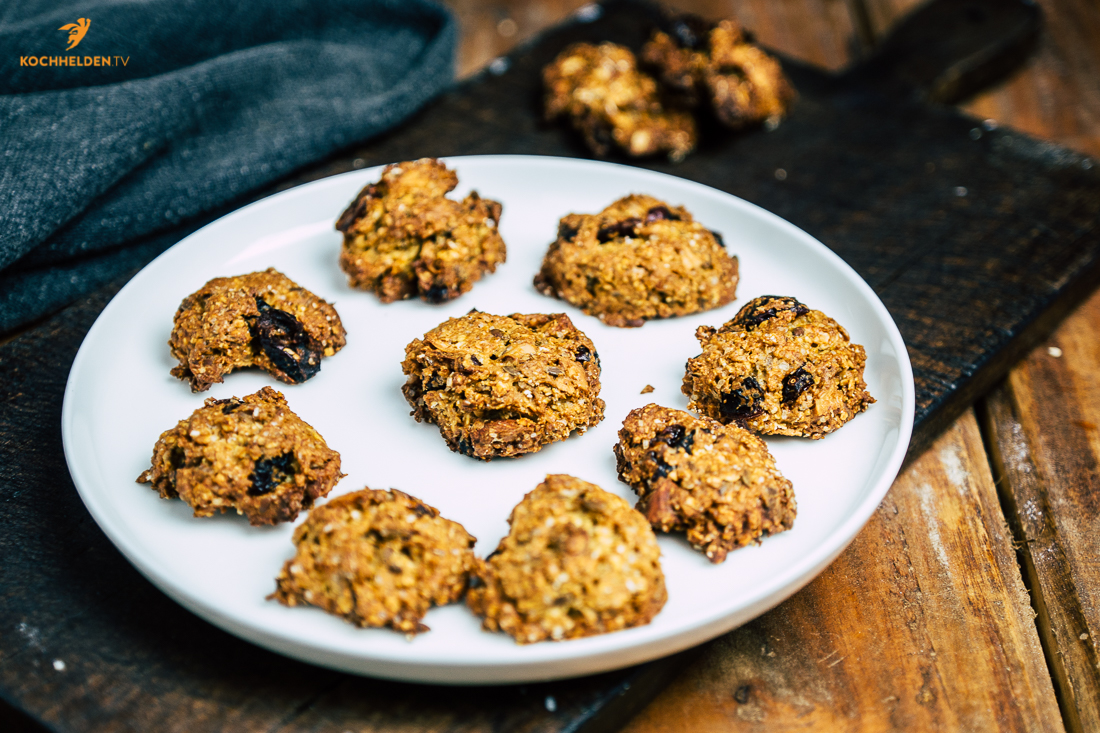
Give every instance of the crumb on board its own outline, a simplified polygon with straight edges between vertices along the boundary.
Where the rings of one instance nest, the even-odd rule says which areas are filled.
[[[648,384],[641,390],[640,394],[648,394],[654,392],[654,387]]]

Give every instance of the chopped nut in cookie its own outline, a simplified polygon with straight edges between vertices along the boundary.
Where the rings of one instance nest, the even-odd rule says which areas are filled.
[[[606,633],[649,623],[665,604],[667,595],[656,538],[646,519],[621,498],[587,482],[565,475],[550,475],[515,507],[509,519],[510,532],[487,559],[477,561],[466,600],[472,611],[483,618],[484,629],[505,632],[522,644],[551,640],[557,641]]]

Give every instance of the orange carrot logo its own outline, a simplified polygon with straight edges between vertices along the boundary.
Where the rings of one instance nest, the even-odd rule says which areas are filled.
[[[80,18],[77,23],[71,23],[63,26],[57,30],[65,30],[69,31],[69,45],[66,50],[71,50],[77,46],[85,36],[90,25],[90,20],[85,18]]]

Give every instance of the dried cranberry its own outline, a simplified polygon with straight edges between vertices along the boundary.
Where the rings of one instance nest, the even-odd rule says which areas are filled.
[[[651,480],[653,480],[666,477],[673,467],[662,459],[655,451],[649,451],[646,456],[655,463],[656,467]]]
[[[721,400],[719,408],[720,414],[727,419],[745,419],[753,417],[762,413],[763,390],[757,381],[752,377],[747,377],[742,380],[741,388],[723,394]]]
[[[591,358],[591,350],[585,345],[581,344],[576,350],[575,357],[578,362],[587,363]]]
[[[800,367],[787,375],[783,380],[782,395],[782,402],[785,403],[795,402],[802,393],[814,384],[813,376],[802,367]]]
[[[600,228],[597,233],[598,242],[605,243],[617,237],[628,237],[635,236],[637,227],[641,225],[642,221],[636,217],[630,217],[621,221],[606,225]]]
[[[301,383],[316,375],[320,371],[321,353],[320,345],[316,341],[305,329],[301,322],[291,314],[270,306],[260,298],[256,296],[256,303],[260,313],[252,328],[253,335],[259,346],[277,368],[283,372],[290,383]]]
[[[449,293],[448,289],[445,285],[435,284],[430,287],[424,294],[424,298],[429,302],[433,304],[441,304],[449,299]]]
[[[674,213],[667,207],[663,205],[659,205],[651,208],[647,211],[644,222],[649,223],[662,220],[668,220],[677,221],[682,220],[680,216]]]
[[[691,455],[695,431],[688,431],[681,425],[671,425],[659,431],[654,440],[663,442],[673,448],[682,449]]]
[[[367,210],[369,200],[378,194],[378,185],[373,183],[362,189],[356,198],[341,215],[336,225],[336,229],[342,232],[346,232]]]
[[[560,240],[570,241],[575,237],[579,230],[579,228],[563,222],[559,223],[558,236]]]
[[[251,485],[247,493],[253,496],[258,496],[270,493],[287,479],[293,473],[294,453],[288,452],[274,458],[263,458],[255,462],[254,470],[249,477]]]
[[[752,330],[757,326],[766,321],[776,317],[780,312],[793,311],[797,317],[809,313],[809,308],[792,297],[767,295],[756,298],[735,318],[735,322],[748,330]],[[769,308],[763,308],[763,304],[769,304]]]

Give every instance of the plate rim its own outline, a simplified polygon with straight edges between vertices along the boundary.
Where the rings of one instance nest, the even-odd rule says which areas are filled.
[[[826,257],[875,310],[895,353],[902,391],[900,433],[874,484],[820,546],[748,594],[748,600],[732,613],[726,607],[704,615],[687,628],[678,627],[642,643],[628,643],[633,631],[643,631],[646,626],[554,645],[530,645],[541,649],[532,660],[494,661],[492,665],[410,662],[388,655],[365,657],[359,652],[350,655],[324,644],[303,645],[298,640],[279,637],[262,628],[240,623],[207,600],[193,596],[145,559],[84,484],[94,482],[76,456],[74,425],[78,384],[94,338],[121,305],[123,295],[136,286],[155,263],[179,256],[184,244],[207,230],[232,224],[237,219],[251,217],[288,199],[316,193],[317,189],[351,178],[369,179],[385,167],[380,165],[318,179],[266,197],[224,215],[186,236],[145,266],[115,294],[85,335],[66,380],[61,417],[64,453],[69,473],[84,505],[111,542],[146,579],[179,604],[217,626],[252,643],[297,659],[349,672],[407,681],[452,684],[522,683],[578,676],[622,667],[671,654],[727,632],[774,607],[810,582],[850,544],[878,507],[899,472],[911,439],[915,409],[915,388],[909,355],[897,326],[877,294],[853,268],[814,236],[766,209],[719,189],[674,175],[618,163],[539,155],[472,155],[439,158],[453,168],[469,161],[498,166],[549,165],[571,168],[615,169],[638,179],[642,187],[646,178],[675,182],[747,210],[794,236]],[[588,642],[578,653],[570,653],[576,642]],[[568,672],[556,668],[569,665]]]

